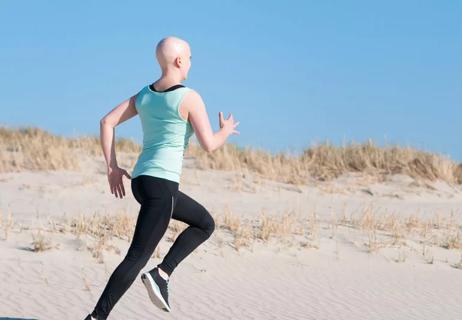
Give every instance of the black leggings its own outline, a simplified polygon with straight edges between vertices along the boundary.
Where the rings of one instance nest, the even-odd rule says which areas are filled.
[[[131,187],[134,197],[141,205],[132,241],[125,257],[112,274],[92,313],[93,318],[106,319],[113,307],[132,284],[141,270],[147,263],[167,229],[171,218],[190,224],[177,238],[162,261],[158,266],[170,276],[179,263],[211,235],[215,228],[214,220],[208,211],[200,204],[182,192],[178,190],[179,183],[162,178],[145,175],[141,175],[131,179]]]

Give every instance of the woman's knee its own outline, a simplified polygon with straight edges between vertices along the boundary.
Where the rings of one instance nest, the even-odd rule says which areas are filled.
[[[215,229],[215,221],[208,211],[204,219],[203,226],[204,231],[208,234],[209,238]]]

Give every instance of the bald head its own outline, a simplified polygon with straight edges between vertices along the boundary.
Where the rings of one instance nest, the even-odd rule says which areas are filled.
[[[178,56],[182,59],[189,59],[190,53],[190,49],[189,44],[185,41],[176,37],[170,36],[165,38],[164,38],[157,44],[156,49],[156,57],[160,65],[163,70],[167,70],[168,68],[175,67],[175,62]]]

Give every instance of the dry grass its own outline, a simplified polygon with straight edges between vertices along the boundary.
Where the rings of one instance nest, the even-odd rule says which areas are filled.
[[[31,250],[35,252],[39,252],[48,250],[54,248],[52,247],[59,248],[59,244],[53,245],[50,237],[46,237],[42,232],[44,231],[40,229],[39,229],[37,233],[32,233],[32,239],[33,239],[31,243],[32,247]]]
[[[376,252],[385,247],[396,247],[399,251],[399,257],[395,260],[401,262],[405,260],[404,248],[408,247],[408,240],[422,244],[422,256],[427,263],[433,263],[432,248],[438,247],[450,250],[462,250],[462,224],[456,220],[452,212],[448,217],[438,213],[428,218],[420,218],[415,214],[398,218],[395,214],[384,214],[378,215],[371,206],[367,206],[359,211],[359,218],[352,214],[347,218],[344,211],[340,217],[332,216],[324,228],[331,231],[326,235],[331,239],[335,239],[338,227],[344,227],[360,231],[367,239],[363,244],[369,253]],[[298,237],[294,244],[297,248],[314,248],[319,249],[320,231],[322,223],[318,218],[314,209],[308,219],[297,219],[292,211],[285,212],[278,216],[269,216],[262,208],[259,220],[241,219],[240,215],[233,214],[227,205],[222,215],[216,215],[217,231],[224,230],[231,233],[234,238],[227,244],[239,251],[241,247],[249,247],[256,241],[268,242],[273,239],[280,242],[286,243],[288,238]],[[71,233],[79,237],[83,234],[92,236],[95,240],[93,244],[86,247],[98,261],[102,264],[104,251],[112,250],[119,255],[121,250],[108,242],[114,237],[123,239],[129,242],[134,229],[135,220],[122,211],[117,214],[105,215],[101,214],[83,215],[66,222],[57,222],[50,219],[48,232]],[[39,231],[34,237],[33,243],[34,251],[43,251],[51,248],[51,242]],[[173,220],[167,231],[167,241],[173,242],[187,225]],[[5,225],[4,220],[0,220],[2,227],[12,229],[13,223],[11,217]],[[226,244],[222,236],[217,236],[220,247]],[[154,256],[160,258],[160,250],[158,246]],[[20,230],[30,230],[22,226]]]
[[[259,240],[266,242],[273,238],[279,241],[285,241],[284,239],[293,235],[304,235],[307,233],[301,221],[297,220],[293,211],[289,211],[282,213],[280,217],[274,216],[269,216],[264,208],[261,209],[260,215],[260,219],[252,220],[245,219],[241,220],[240,216],[233,213],[227,205],[224,208],[223,213],[216,218],[217,222],[218,228],[229,231],[233,236],[232,244],[233,248],[239,251],[241,247],[250,247],[255,241]],[[219,237],[218,241],[220,248],[224,243],[223,238]]]
[[[259,231],[257,234],[257,237],[263,240],[268,240],[271,235],[283,237],[296,232],[292,229],[296,224],[296,220],[294,216],[293,212],[287,212],[282,214],[279,219],[272,217],[268,216],[266,212],[262,209],[260,214],[261,220]]]
[[[121,210],[113,215],[96,213],[90,216],[80,214],[79,216],[65,222],[65,224],[60,224],[50,221],[53,229],[58,228],[59,232],[64,232],[68,231],[75,235],[79,238],[83,234],[87,234],[92,236],[96,239],[94,243],[86,246],[98,263],[104,263],[104,251],[112,250],[116,254],[120,255],[120,249],[109,242],[113,237],[119,238],[130,242],[134,230],[135,218],[123,210]]]
[[[109,238],[109,234],[105,232],[105,234],[99,236],[96,241],[93,245],[87,245],[87,249],[92,253],[92,257],[96,259],[98,263],[104,263],[104,255],[103,250],[106,249],[110,249],[106,246],[109,246],[107,242]]]
[[[263,150],[244,148],[231,144],[227,144],[212,153],[206,153],[196,144],[191,144],[188,153],[197,158],[199,167],[203,169],[211,169],[234,170],[241,172],[253,171],[266,178],[292,184],[304,184],[311,178],[322,180],[329,180],[337,177],[347,172],[362,172],[372,175],[383,177],[389,174],[406,174],[416,179],[424,179],[432,181],[439,179],[452,183],[462,184],[462,164],[458,164],[452,160],[440,155],[417,150],[409,147],[390,146],[378,147],[370,139],[366,142],[361,144],[353,142],[348,145],[340,147],[327,143],[308,148],[299,156],[293,156],[283,153],[271,154]]]
[[[462,224],[456,220],[454,212],[448,215],[443,215],[439,213],[435,213],[432,217],[426,218],[420,217],[415,214],[398,218],[395,214],[385,214],[377,215],[372,206],[368,206],[362,209],[361,214],[358,218],[343,219],[338,225],[346,225],[362,231],[367,235],[367,241],[363,243],[369,252],[376,252],[385,247],[395,247],[399,249],[399,257],[395,260],[401,262],[405,260],[405,255],[402,248],[407,246],[409,240],[422,244],[422,249],[420,253],[426,263],[433,263],[433,256],[432,249],[434,246],[446,249],[462,250]]]
[[[8,210],[8,213],[6,217],[4,219],[2,211],[0,208],[0,226],[2,227],[4,234],[4,239],[7,240],[9,235],[9,233],[14,224],[14,222],[12,214],[10,210]]]
[[[249,247],[253,242],[254,238],[253,231],[253,227],[249,225],[241,225],[236,231],[234,235],[234,239],[232,243],[233,247],[238,251],[239,251],[241,247]]]
[[[232,213],[232,212],[229,207],[230,206],[225,205],[225,207],[222,221],[223,221],[220,227],[225,228],[233,232],[236,232],[239,228],[241,224],[240,217]]]
[[[433,180],[440,179],[449,183],[462,184],[462,164],[458,164],[452,160],[440,155],[418,150],[408,147],[392,146],[378,147],[370,140],[361,144],[353,142],[345,146],[337,147],[327,142],[307,148],[298,156],[282,153],[271,154],[270,152],[256,148],[244,148],[231,144],[226,144],[211,153],[204,152],[198,144],[191,142],[186,154],[194,157],[199,169],[211,169],[234,170],[244,177],[250,172],[257,173],[257,177],[298,185],[307,183],[310,178],[321,180],[329,180],[348,172],[361,172],[383,178],[390,174],[406,174],[416,179]],[[76,138],[68,138],[55,135],[37,127],[14,128],[0,127],[0,172],[28,170],[56,170],[61,169],[82,170],[78,155],[103,158],[99,136],[84,136]],[[141,150],[141,146],[130,139],[116,138],[116,151],[137,156]],[[242,182],[236,182],[235,188],[242,188]],[[135,165],[131,161],[128,166]]]
[[[76,170],[81,170],[78,154],[84,154],[90,156],[103,156],[98,136],[86,136],[75,138],[69,138],[56,135],[42,129],[34,127],[9,128],[0,126],[0,172],[7,172],[27,170],[57,170],[61,169]],[[116,141],[116,147],[118,151],[130,153],[139,153],[141,149],[139,145],[131,140],[119,137]]]
[[[133,232],[135,221],[135,217],[124,210],[120,210],[114,214],[109,214],[95,213],[89,216],[81,214],[67,222],[67,229],[65,226],[64,229],[70,231],[77,236],[81,234],[88,234],[100,238],[106,237],[108,234],[112,237],[113,236],[130,242]]]
[[[398,217],[394,214],[378,214],[372,206],[367,206],[360,209],[358,218],[353,213],[347,218],[344,209],[339,218],[332,213],[326,228],[330,230],[329,238],[335,238],[338,226],[344,226],[361,231],[365,236],[367,241],[363,243],[368,252],[372,253],[386,247],[402,248],[407,246],[407,240],[413,240],[422,243],[422,256],[427,263],[433,263],[432,247],[435,246],[447,249],[462,249],[462,226],[455,218],[454,213],[448,216],[444,216],[438,213],[428,219],[420,218],[416,215]],[[241,247],[248,247],[255,241],[259,240],[266,242],[273,238],[279,241],[286,241],[288,237],[303,236],[302,240],[298,241],[296,246],[319,249],[320,231],[322,222],[317,219],[316,209],[312,211],[310,217],[306,220],[297,219],[293,211],[288,211],[276,216],[270,216],[262,208],[259,219],[251,221],[242,220],[240,216],[232,212],[229,207],[225,206],[223,214],[218,216],[219,220],[218,225],[220,229],[228,231],[234,236],[232,245],[237,251]],[[403,262],[405,258],[404,252],[400,249],[398,260]]]
[[[377,210],[369,204],[346,217],[345,207],[338,217],[332,211],[330,219],[324,222],[319,220],[315,209],[305,218],[298,218],[292,210],[269,216],[262,208],[258,219],[250,220],[232,212],[229,206],[225,206],[222,214],[214,215],[217,226],[214,236],[219,246],[228,245],[238,251],[242,248],[251,248],[256,241],[266,244],[273,240],[285,244],[284,248],[295,247],[299,249],[308,248],[320,249],[320,229],[326,229],[326,237],[335,240],[339,228],[358,231],[364,241],[360,244],[370,253],[378,252],[380,249],[389,247],[396,248],[397,256],[392,260],[403,263],[407,257],[406,252],[413,251],[421,255],[423,261],[430,264],[434,263],[433,249],[438,248],[449,250],[461,250],[461,260],[451,267],[462,269],[462,222],[457,220],[453,211],[448,216],[437,212],[432,217],[424,218],[416,214],[398,217],[393,213],[378,214]],[[32,232],[32,251],[37,252],[48,250],[54,247],[59,248],[59,244],[52,244],[49,232],[74,234],[78,238],[82,235],[90,235],[94,240],[85,247],[99,263],[104,263],[104,253],[110,251],[120,255],[120,249],[109,242],[114,236],[130,243],[135,224],[135,217],[122,210],[114,214],[96,213],[92,215],[82,215],[59,223],[49,218],[48,229],[39,228],[37,233]],[[173,242],[188,225],[173,220],[167,231],[167,241]],[[12,230],[15,226],[11,212],[8,219],[0,218],[0,226],[5,230]],[[154,257],[161,258],[160,245],[154,251]],[[226,240],[222,232],[231,234],[230,242]],[[20,226],[20,231],[32,229]],[[420,249],[414,247],[416,243],[421,245]]]
[[[446,249],[462,250],[462,224],[456,220],[454,214],[445,216],[438,213],[426,219],[420,218],[416,215],[404,216],[399,218],[394,214],[377,214],[372,206],[367,206],[359,210],[359,217],[352,214],[347,218],[344,210],[339,218],[333,215],[325,228],[331,231],[329,238],[335,238],[336,231],[339,226],[345,226],[362,232],[366,238],[364,245],[368,252],[372,253],[386,247],[394,247],[398,249],[397,262],[403,262],[406,258],[404,248],[408,247],[408,240],[422,243],[422,257],[426,263],[433,263],[432,249],[434,246]],[[294,243],[286,240],[295,236],[302,236],[301,240],[295,241],[295,246],[301,248],[314,248],[319,249],[320,230],[323,223],[317,218],[316,210],[312,211],[308,219],[297,219],[293,211],[287,211],[278,216],[269,216],[263,208],[258,219],[252,220],[244,219],[230,210],[229,206],[225,206],[222,214],[216,216],[217,231],[222,230],[230,232],[233,237],[228,244],[238,251],[243,247],[249,247],[256,241],[268,242],[272,239],[293,245]],[[97,240],[94,245],[87,247],[98,261],[102,262],[103,251],[115,248],[107,243],[114,236],[130,241],[130,236],[133,231],[135,221],[124,212],[114,215],[105,215],[81,216],[71,221],[67,226],[52,223],[52,229],[62,232],[69,231],[77,235],[85,233],[95,236]],[[188,225],[173,220],[169,227],[167,241],[173,242],[177,237]],[[220,247],[225,243],[222,236],[217,237]],[[158,245],[154,255],[160,259],[160,250]],[[115,251],[120,254],[120,249]]]

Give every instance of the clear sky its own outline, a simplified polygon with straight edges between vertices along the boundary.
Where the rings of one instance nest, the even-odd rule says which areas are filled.
[[[218,112],[223,111],[225,116],[232,112],[239,125],[240,136],[230,136],[229,142],[276,151],[297,152],[313,144],[328,141],[338,145],[352,141],[363,142],[370,138],[378,144],[393,143],[447,155],[462,162],[462,1],[451,0],[443,1],[408,0],[404,1],[191,1],[12,1],[0,0],[0,86],[1,90],[0,123],[13,126],[34,125],[61,135],[99,134],[99,120],[119,103],[139,91],[141,87],[156,80],[160,75],[154,52],[155,45],[163,36],[174,35],[189,41],[192,53],[192,68],[184,84],[198,91],[203,96],[214,131],[218,129]],[[135,117],[117,127],[115,136],[132,138],[141,143],[142,135],[139,118]]]

